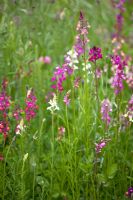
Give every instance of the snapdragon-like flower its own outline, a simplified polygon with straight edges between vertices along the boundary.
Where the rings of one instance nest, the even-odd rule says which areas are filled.
[[[64,58],[65,64],[66,64],[70,67],[75,70],[79,68],[77,67],[79,66],[75,65],[79,63],[78,59],[78,55],[76,51],[73,49],[69,51],[68,51]]]
[[[127,192],[124,194],[131,199],[132,197],[133,199],[133,187],[129,187]]]
[[[95,150],[98,155],[107,144],[110,140],[111,139],[103,139],[101,140],[97,143],[95,145]]]
[[[9,130],[10,130],[8,118],[8,113],[10,105],[10,97],[7,95],[6,90],[8,83],[8,82],[5,78],[2,83],[2,89],[0,93],[0,113],[1,117],[0,124],[0,132],[3,136],[5,141],[8,135]]]
[[[102,120],[106,123],[107,127],[110,123],[111,119],[109,113],[112,112],[112,107],[110,102],[109,99],[104,99],[101,104],[101,112]]]
[[[94,47],[90,49],[89,54],[89,61],[92,62],[96,62],[96,60],[101,59],[102,59],[102,57],[101,48],[95,47]]]
[[[72,74],[73,72],[73,68],[69,66],[69,61],[65,60],[64,64],[63,64],[61,68],[60,66],[56,67],[56,68],[54,72],[54,75],[51,79],[52,83],[53,81],[54,83],[51,87],[54,89],[59,90],[57,91],[62,92],[64,89],[63,84],[67,77],[68,76]]]
[[[87,44],[88,44],[89,40],[87,37],[88,33],[88,28],[90,28],[89,24],[87,22],[84,17],[83,13],[81,11],[80,14],[79,21],[77,25],[77,30],[78,34],[75,39],[75,41],[74,48],[78,55],[79,56],[84,54],[85,53]]]
[[[10,98],[7,94],[6,91],[7,85],[8,83],[6,79],[4,79],[2,83],[2,90],[0,94],[0,111],[6,112],[9,108],[10,106]]]
[[[70,92],[72,91],[69,90],[64,97],[64,100],[63,100],[66,105],[68,106],[70,103]]]
[[[27,121],[31,121],[31,119],[32,119],[36,116],[36,112],[38,108],[37,104],[35,103],[37,103],[37,99],[35,95],[34,96],[34,92],[33,89],[29,89],[27,93],[26,101],[24,102],[26,102],[26,106],[25,110],[26,118]]]
[[[47,106],[47,110],[50,110],[52,114],[57,110],[59,110],[59,108],[57,104],[57,97],[55,93],[53,97],[48,103],[51,105],[48,107]]]
[[[115,70],[114,75],[112,81],[112,87],[116,90],[114,91],[117,96],[121,91],[122,91],[124,87],[123,82],[123,80],[125,80],[124,68],[124,64],[125,64],[121,59],[121,57],[117,55],[116,55],[112,57],[112,62],[115,66]]]

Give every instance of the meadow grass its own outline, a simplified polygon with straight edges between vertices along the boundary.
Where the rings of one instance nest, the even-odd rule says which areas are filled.
[[[129,198],[133,198],[129,193],[128,188],[133,186],[133,150],[133,133],[132,120],[128,115],[129,103],[132,93],[132,88],[124,81],[124,89],[117,95],[114,94],[114,90],[111,86],[110,80],[113,75],[113,65],[111,60],[112,50],[118,47],[112,43],[112,35],[115,31],[116,15],[118,10],[112,7],[111,1],[107,0],[96,1],[92,0],[71,0],[73,1],[65,0],[21,0],[17,1],[13,0],[0,0],[0,33],[1,37],[0,42],[0,81],[6,78],[8,82],[6,95],[10,96],[10,107],[6,110],[0,112],[0,123],[4,120],[3,113],[5,112],[7,116],[5,117],[10,127],[6,140],[0,130],[0,200],[55,200],[123,200]],[[63,83],[63,92],[51,88],[52,83],[51,79],[55,71],[55,66],[62,66],[64,62],[64,56],[73,47],[77,33],[76,29],[81,10],[85,18],[91,26],[87,35],[89,42],[84,48],[84,52],[78,60],[78,69],[73,72],[70,76],[65,74],[66,79]],[[125,4],[124,20],[122,34],[125,40],[120,50],[126,55],[131,56],[133,52],[132,45],[132,1],[126,1]],[[37,104],[36,115],[32,120],[27,120],[26,115],[26,102],[28,98],[27,93],[36,97],[37,101],[33,99],[32,106]],[[102,59],[98,59],[94,62],[88,61],[89,57],[88,53],[93,46],[100,47],[102,54]],[[111,105],[109,113],[110,121],[102,120],[101,103],[108,98]],[[17,122],[14,118],[13,113],[17,104],[22,110],[21,116]],[[39,57],[49,55],[52,61],[50,64],[45,64],[39,61]],[[102,73],[99,78],[95,72],[100,68]],[[132,65],[132,59],[128,59],[128,67]],[[74,86],[76,78],[79,78],[78,85]],[[124,122],[120,119],[126,115],[126,119]],[[92,67],[88,70],[82,68],[87,68],[88,64]],[[50,108],[50,99],[52,102],[52,108]],[[127,197],[124,195],[128,191]],[[68,103],[65,104],[65,99]],[[15,128],[19,125],[18,129]]]

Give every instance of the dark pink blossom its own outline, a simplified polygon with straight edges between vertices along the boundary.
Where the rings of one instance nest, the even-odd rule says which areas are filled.
[[[73,73],[73,69],[70,67],[69,66],[67,63],[64,63],[61,68],[60,66],[56,67],[56,68],[54,72],[54,75],[51,79],[52,82],[56,82],[51,86],[53,89],[57,89],[60,93],[61,92],[64,90],[63,84],[67,77],[68,76],[72,74]]]
[[[10,96],[8,96],[6,91],[8,83],[8,82],[5,78],[2,83],[2,89],[0,95],[0,112],[1,116],[0,125],[0,134],[2,134],[4,138],[5,141],[8,135],[9,130],[10,130],[8,118],[8,113],[10,105]]]
[[[101,59],[102,59],[102,57],[101,48],[95,47],[94,47],[90,49],[89,54],[89,61],[94,62],[96,62],[96,60]]]
[[[26,102],[25,112],[26,116],[26,120],[29,121],[35,117],[36,116],[36,112],[38,108],[37,104],[35,103],[37,103],[37,99],[35,95],[34,96],[34,92],[33,89],[29,89],[31,90],[28,90],[26,99],[25,103]]]

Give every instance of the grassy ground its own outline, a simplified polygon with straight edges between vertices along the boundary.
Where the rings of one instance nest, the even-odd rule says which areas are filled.
[[[112,65],[109,58],[113,48],[111,37],[115,30],[115,17],[117,10],[112,7],[111,1],[107,0],[96,1],[94,0],[37,0],[21,0],[17,1],[13,0],[0,0],[0,83],[4,78],[8,78],[8,93],[11,97],[11,107],[8,113],[8,118],[10,125],[10,130],[6,143],[1,133],[0,137],[0,155],[2,154],[4,158],[0,163],[0,200],[48,200],[56,199],[69,200],[122,200],[126,199],[124,194],[133,183],[132,172],[133,174],[133,160],[132,151],[133,147],[132,124],[125,128],[120,124],[119,117],[126,112],[128,102],[131,97],[132,91],[125,82],[124,89],[118,99],[114,94],[109,82],[112,75],[111,69]],[[102,77],[98,82],[98,90],[99,102],[95,97],[95,84],[93,74],[89,74],[89,83],[88,80],[88,74],[82,70],[82,65],[85,60],[81,58],[78,71],[67,79],[65,84],[63,93],[56,92],[57,100],[60,110],[51,114],[47,108],[49,105],[45,100],[46,95],[51,91],[51,79],[56,66],[63,64],[64,56],[72,47],[75,39],[77,22],[79,18],[79,13],[82,10],[91,27],[88,35],[89,41],[89,48],[96,46],[102,48],[103,59],[98,61],[97,67],[103,69],[107,65],[107,73],[103,73]],[[25,103],[27,88],[33,88],[37,98],[37,103],[39,107],[36,117],[30,123],[26,121],[24,113],[20,122],[25,124],[26,128],[21,135],[15,135],[15,129],[16,123],[12,116],[13,109],[17,103],[25,110]],[[129,55],[133,55],[132,28],[132,1],[126,1],[125,6],[123,34],[126,42],[123,45],[122,49],[125,54]],[[100,109],[101,103],[107,96],[112,104],[111,125],[107,128],[101,118]],[[98,156],[95,151],[95,143],[104,138],[108,138],[110,140],[105,148]],[[45,64],[41,64],[38,60],[40,56],[47,56],[51,56],[52,61],[49,65]],[[63,101],[64,95],[71,89],[71,102],[69,106],[66,106]],[[73,84],[75,78],[80,76],[82,80],[79,89],[74,89]],[[65,135],[61,141],[59,141],[58,128],[65,127]],[[94,63],[92,63],[92,70],[94,67]]]

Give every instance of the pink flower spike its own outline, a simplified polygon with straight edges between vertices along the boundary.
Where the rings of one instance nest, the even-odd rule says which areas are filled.
[[[70,103],[70,92],[72,91],[69,90],[64,97],[64,100],[63,100],[67,107]]]
[[[26,99],[25,103],[26,102],[25,112],[26,116],[26,120],[29,121],[35,117],[36,116],[36,112],[38,108],[37,103],[36,105],[37,100],[35,95],[34,94],[33,89],[29,89],[31,90],[28,90]]]
[[[106,123],[107,127],[110,123],[111,119],[109,115],[110,112],[112,112],[112,107],[110,102],[109,99],[104,99],[101,104],[101,112],[102,120]]]

